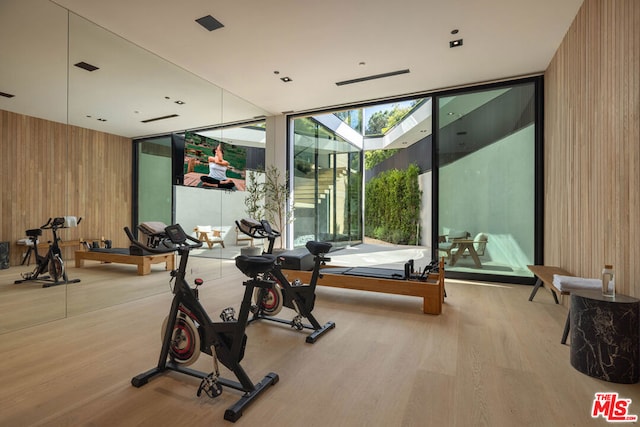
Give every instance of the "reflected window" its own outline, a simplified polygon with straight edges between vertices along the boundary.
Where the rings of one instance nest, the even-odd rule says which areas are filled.
[[[168,224],[172,224],[172,143],[171,136],[136,141],[137,159],[137,184],[138,202],[137,223],[148,221],[159,221]]]
[[[362,241],[362,222],[361,218],[362,196],[362,155],[361,148],[357,146],[357,132],[346,134],[354,136],[354,141],[350,141],[336,132],[336,115],[299,118],[293,121],[293,186],[295,217],[293,225],[293,247],[300,247],[310,240],[316,240],[336,242],[335,248]]]
[[[302,246],[309,239],[333,241],[335,247],[364,242],[365,236],[389,243],[421,244],[423,239],[430,246],[430,238],[421,239],[421,235],[430,236],[431,225],[430,202],[431,170],[431,98],[419,98],[369,106],[293,119],[293,148],[292,177],[294,184],[295,216],[294,229],[294,247]],[[401,179],[397,184],[388,184],[398,175],[408,175],[410,179]],[[423,203],[421,186],[427,188],[428,203]]]

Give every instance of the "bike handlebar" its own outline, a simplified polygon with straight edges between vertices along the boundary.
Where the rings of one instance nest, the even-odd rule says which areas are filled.
[[[124,227],[124,230],[131,243],[140,248],[149,252],[158,254],[174,252],[184,248],[189,250],[201,247],[204,243],[197,239],[185,234],[185,240],[176,244],[176,246],[169,247],[165,245],[165,248],[155,247],[156,248],[150,247],[138,241],[133,235],[128,227]],[[187,239],[193,241],[195,244],[190,244],[186,243]],[[167,237],[166,240],[172,241]],[[165,240],[163,238],[163,243]]]
[[[69,228],[64,226],[66,221],[64,217],[56,217],[54,218],[50,217],[46,223],[44,225],[40,226],[40,229],[49,229],[56,228],[54,229],[65,228]],[[82,220],[82,217],[79,217],[76,223],[76,226],[79,225]]]
[[[251,223],[244,223],[248,220],[243,220],[239,222],[236,220],[235,222],[239,230],[243,233],[253,238],[260,239],[268,238],[274,239],[280,236],[282,234],[280,232],[273,229],[270,224],[267,220],[263,220],[259,221],[251,220]]]

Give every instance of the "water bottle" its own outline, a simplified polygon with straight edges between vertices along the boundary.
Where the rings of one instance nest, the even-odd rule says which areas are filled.
[[[602,292],[603,296],[610,297],[615,297],[615,287],[613,265],[605,265],[602,271]]]

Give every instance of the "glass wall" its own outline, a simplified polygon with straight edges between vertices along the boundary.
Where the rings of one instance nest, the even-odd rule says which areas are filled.
[[[434,259],[444,255],[448,277],[529,283],[532,276],[526,266],[540,261],[541,206],[541,128],[538,123],[541,116],[541,77],[444,92],[431,97],[409,98],[291,120],[292,161],[296,218],[294,225],[295,247],[312,238],[333,241],[363,242],[375,245],[385,245],[396,251],[407,249],[422,251],[422,259]],[[367,264],[385,264],[390,258],[388,250],[382,260],[368,257]],[[355,179],[358,173],[365,176],[363,180]]]
[[[437,186],[438,252],[447,259],[447,272],[531,277],[526,265],[535,264],[536,236],[535,193],[537,128],[536,123],[536,92],[535,81],[490,89],[459,92],[437,98],[437,121],[436,150],[438,170]]]
[[[328,125],[322,123],[314,117],[305,117],[293,120],[292,132],[293,140],[292,170],[295,217],[293,225],[293,247],[303,246],[309,240],[336,241],[335,248],[362,241],[362,154],[361,149],[340,135]]]

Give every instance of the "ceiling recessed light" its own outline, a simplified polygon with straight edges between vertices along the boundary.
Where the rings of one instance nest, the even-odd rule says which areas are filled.
[[[185,103],[186,102],[179,100],[177,100],[175,101],[174,102],[179,105],[184,105]]]
[[[448,112],[447,114],[450,116],[454,115],[456,113],[452,112]]]
[[[462,46],[463,44],[463,39],[459,39],[451,41],[450,42],[450,48]]]
[[[195,21],[209,31],[213,31],[220,28],[224,27],[225,26],[216,19],[210,15],[209,15],[196,19]]]
[[[276,70],[277,71],[272,72],[277,75],[281,73],[280,72]]]
[[[457,29],[453,29],[452,31],[451,29],[451,34],[453,35],[458,34],[459,30]]]
[[[286,83],[289,82],[290,82],[293,80],[289,77],[282,77],[281,80]]]

